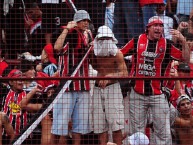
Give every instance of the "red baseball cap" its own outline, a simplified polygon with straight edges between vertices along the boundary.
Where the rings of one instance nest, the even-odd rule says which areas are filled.
[[[158,16],[155,16],[151,17],[148,21],[147,27],[151,26],[155,24],[159,24],[163,25],[163,20]]]
[[[22,72],[21,71],[17,69],[12,69],[14,70],[11,70],[7,77],[12,78],[18,78],[22,76]]]
[[[49,61],[52,63],[57,64],[57,62],[55,58],[54,57],[53,47],[51,43],[47,44],[44,48],[44,51],[47,53]]]

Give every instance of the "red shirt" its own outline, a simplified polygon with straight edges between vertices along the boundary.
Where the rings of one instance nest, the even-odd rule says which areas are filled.
[[[157,41],[152,41],[147,39],[147,34],[143,34],[139,36],[134,38],[125,45],[121,50],[124,55],[133,55],[132,67],[130,76],[143,77],[156,77],[165,76],[165,77],[169,76],[171,65],[172,59],[179,60],[182,58],[182,52],[172,44],[172,42],[162,37]],[[157,95],[162,94],[162,90],[161,89],[163,85],[163,81],[159,80],[146,80],[140,79],[132,81],[134,82],[134,89],[137,93],[145,95]]]
[[[3,62],[0,62],[0,76],[2,76],[3,72],[8,66],[8,65],[5,61],[1,61]]]
[[[143,7],[144,5],[153,4],[162,4],[163,2],[163,0],[139,0],[140,6]]]

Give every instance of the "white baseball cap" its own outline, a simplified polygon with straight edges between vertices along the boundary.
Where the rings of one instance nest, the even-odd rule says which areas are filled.
[[[191,100],[189,96],[185,94],[184,94],[180,96],[179,96],[177,100],[176,101],[178,107],[180,103],[182,100],[188,99],[191,103]]]
[[[147,136],[141,132],[136,132],[138,133],[135,133],[129,137],[128,138],[129,143],[132,145],[148,145],[149,144],[149,140]]]
[[[76,22],[78,22],[82,20],[86,19],[90,21],[91,21],[90,17],[87,11],[83,10],[78,10],[74,15],[73,21],[74,20]]]
[[[148,21],[147,27],[148,27],[154,24],[162,24],[163,26],[163,20],[158,16],[155,16],[151,17]]]

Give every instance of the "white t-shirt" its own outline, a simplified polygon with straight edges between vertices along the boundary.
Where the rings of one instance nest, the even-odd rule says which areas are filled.
[[[170,33],[170,29],[173,29],[173,25],[174,23],[172,18],[164,15],[158,15],[162,20],[164,24],[164,37],[170,40],[172,40],[172,35]]]

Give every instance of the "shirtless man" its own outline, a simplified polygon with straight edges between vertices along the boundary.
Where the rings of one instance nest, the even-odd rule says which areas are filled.
[[[95,133],[99,134],[100,145],[106,145],[108,141],[108,132],[110,128],[113,133],[113,142],[118,145],[122,145],[122,133],[121,131],[124,127],[124,108],[122,102],[123,102],[123,98],[118,80],[112,79],[114,80],[96,80],[94,88],[93,102],[94,104],[93,108],[94,108],[93,112],[94,132]],[[98,77],[122,77],[128,75],[127,68],[122,54],[119,50],[116,45],[117,41],[114,36],[110,28],[106,26],[102,26],[98,28],[98,33],[94,41],[94,52],[95,58],[93,64],[94,69],[98,70]]]
[[[177,108],[180,114],[175,120],[175,127],[176,133],[177,133],[179,137],[180,145],[188,145],[193,144],[193,137],[192,139],[193,133],[193,123],[192,108],[191,101],[189,97],[190,96],[185,95],[181,95],[177,100]]]

